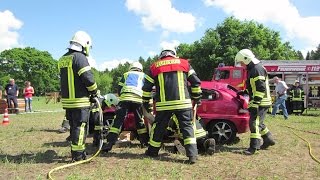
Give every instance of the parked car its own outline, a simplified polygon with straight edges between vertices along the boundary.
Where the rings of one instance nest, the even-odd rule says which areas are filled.
[[[247,132],[249,129],[249,116],[247,108],[248,106],[248,100],[242,96],[237,96],[237,89],[230,85],[223,83],[216,82],[212,81],[202,81],[201,86],[203,92],[201,105],[197,109],[197,113],[201,120],[202,124],[209,134],[209,136],[214,138],[218,144],[232,143],[235,139],[237,134]],[[133,113],[129,113],[125,121],[124,120],[123,130],[130,131],[135,130],[135,126]],[[104,112],[104,120],[108,119],[111,123],[115,114],[115,109],[105,109]]]
[[[213,137],[218,144],[232,143],[235,139],[237,134],[244,133],[249,130],[249,114],[247,109],[248,107],[248,99],[242,96],[237,96],[237,89],[230,85],[223,83],[208,81],[202,81],[201,86],[203,92],[201,105],[197,108],[197,114],[201,117],[204,128],[208,131],[210,137]]]

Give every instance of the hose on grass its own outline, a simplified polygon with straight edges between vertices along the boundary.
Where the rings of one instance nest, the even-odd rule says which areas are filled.
[[[312,133],[312,132],[300,130],[301,129],[292,128],[294,127],[284,125],[283,127],[290,128],[293,134],[297,136],[299,138],[306,142],[308,147],[309,153],[309,154],[313,160],[317,162],[319,164],[320,164],[320,160],[315,157],[312,152],[312,148],[310,142],[306,139],[296,133],[294,130],[296,130],[304,132]],[[314,133],[312,134],[316,134],[318,133]]]
[[[101,151],[103,144],[102,132],[103,118],[103,113],[101,107],[101,105],[98,99],[99,98],[95,98],[95,100],[98,106],[99,110],[99,121],[101,129],[100,130],[100,140],[99,147],[97,151],[93,156],[89,158],[84,160],[78,161],[68,164],[60,166],[57,167],[49,171],[47,175],[47,179],[53,180],[53,177],[51,175],[53,172],[66,168],[89,162],[97,156],[98,156]]]

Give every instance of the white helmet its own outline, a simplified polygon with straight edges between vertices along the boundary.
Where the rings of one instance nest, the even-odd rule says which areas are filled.
[[[175,46],[165,46],[167,47],[163,47],[162,49],[159,57],[161,58],[166,56],[170,56],[175,58],[177,57],[177,53],[175,48],[173,47]]]
[[[117,106],[119,102],[118,98],[113,94],[111,93],[108,94],[104,96],[104,101],[108,106],[109,107],[113,106]]]
[[[143,67],[141,63],[136,61],[137,62],[134,62],[130,65],[129,70],[138,70],[143,71]]]
[[[92,46],[92,40],[91,38],[86,32],[82,31],[77,31],[74,35],[70,41],[70,43],[71,47],[73,44],[78,44],[82,46],[84,51],[87,56],[89,55],[89,51]],[[73,48],[69,48],[71,49]]]
[[[259,60],[255,58],[255,56],[252,52],[251,50],[247,49],[243,49],[241,50],[237,53],[235,57],[235,61],[236,63],[240,63],[242,62],[247,65],[251,62],[255,63],[253,64],[258,64],[260,61]]]

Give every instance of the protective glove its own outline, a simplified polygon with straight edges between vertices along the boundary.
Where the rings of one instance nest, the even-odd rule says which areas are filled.
[[[92,103],[96,103],[95,97],[96,99],[97,97],[97,91],[93,91],[90,96],[90,102]]]

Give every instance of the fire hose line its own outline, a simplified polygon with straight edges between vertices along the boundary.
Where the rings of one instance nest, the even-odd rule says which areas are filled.
[[[89,158],[84,160],[78,161],[68,164],[60,166],[57,167],[49,171],[47,175],[47,179],[53,180],[53,177],[51,175],[53,172],[66,168],[89,162],[97,156],[98,156],[102,148],[103,142],[103,138],[100,138],[100,143],[99,147],[97,151],[93,156]],[[103,116],[100,102],[99,102],[98,98],[95,98],[96,103],[98,104],[99,112],[99,117],[100,127],[103,127],[101,126],[103,123]],[[102,129],[100,129],[100,132],[102,136]]]
[[[318,133],[311,132],[298,129],[288,126],[284,125],[283,127],[290,128],[293,134],[300,138],[301,139],[306,142],[309,150],[309,154],[313,160],[317,162],[319,164],[320,164],[320,160],[315,157],[312,153],[312,148],[310,142],[306,139],[296,133],[294,130],[296,130],[300,131],[314,134],[318,134],[319,135]]]

